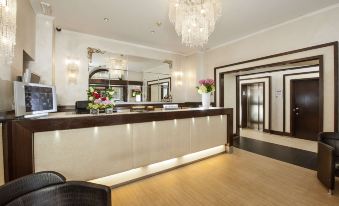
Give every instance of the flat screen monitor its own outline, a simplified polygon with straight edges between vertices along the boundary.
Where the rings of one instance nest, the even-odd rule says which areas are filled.
[[[20,82],[14,82],[14,91],[15,111],[15,115],[18,116],[32,117],[37,116],[45,115],[51,112],[57,112],[57,107],[55,87],[51,86],[30,83],[28,84]]]

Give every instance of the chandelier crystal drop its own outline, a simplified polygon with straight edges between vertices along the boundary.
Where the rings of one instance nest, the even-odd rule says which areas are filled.
[[[203,47],[208,41],[209,37],[213,32],[215,28],[215,24],[221,15],[222,11],[222,7],[221,0],[169,0],[169,17],[170,21],[174,24],[177,34],[182,37],[182,43],[190,47]]]
[[[2,63],[6,63],[8,64],[12,63],[12,60],[14,56],[14,49],[16,42],[16,22],[17,4],[16,0],[0,0],[0,52],[0,56]]]
[[[127,70],[127,60],[123,59],[111,58],[109,58],[107,64],[108,68],[112,70]]]

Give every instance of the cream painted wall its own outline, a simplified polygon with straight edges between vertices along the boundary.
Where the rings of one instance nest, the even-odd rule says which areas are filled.
[[[114,53],[122,53],[126,55],[130,55],[161,60],[173,60],[174,65],[173,66],[172,72],[183,70],[186,69],[181,66],[182,62],[182,56],[164,51],[127,43],[86,34],[64,30],[61,32],[55,32],[55,84],[58,96],[58,105],[74,105],[75,101],[86,99],[86,90],[88,86],[88,67],[87,48],[90,47],[96,48]],[[69,84],[67,74],[65,62],[66,58],[76,59],[80,60],[80,68],[78,80],[76,84]],[[172,90],[174,101],[185,101],[185,94],[181,92],[181,89],[174,83]]]
[[[33,73],[38,74],[41,78],[40,83],[48,85],[52,85],[53,67],[53,61],[54,31],[54,17],[38,14],[36,17],[36,46],[35,44],[36,49],[35,62],[30,62],[29,67]]]
[[[304,17],[257,33],[241,40],[210,50],[206,52],[206,60],[204,72],[206,76],[213,77],[215,67],[234,63],[279,53],[312,46],[339,40],[339,27],[337,26],[339,21],[339,6],[334,8]],[[324,94],[325,95],[324,99],[327,101],[324,108],[324,131],[334,131],[334,115],[333,84],[333,48],[325,49],[309,52],[306,55],[312,55],[326,54],[325,69],[327,70],[324,74],[327,82],[325,82],[326,91],[331,91]],[[294,54],[292,58],[297,58],[299,54]]]
[[[271,98],[271,109],[272,113],[271,120],[271,130],[283,132],[283,75],[288,74],[300,73],[307,72],[319,71],[319,67],[310,67],[310,68],[282,71],[271,73],[256,74],[252,75],[244,76],[240,77],[240,79],[256,78],[271,76],[271,87],[272,91]],[[281,95],[276,95],[276,91],[281,91]],[[286,87],[286,91],[290,88]],[[288,120],[285,122],[289,122],[289,118]],[[290,110],[285,110],[288,111]]]
[[[206,78],[203,74],[204,71],[205,57],[203,53],[197,53],[192,55],[184,57],[183,69],[184,73],[183,74],[183,84],[181,88],[181,91],[185,93],[185,101],[192,102],[201,102],[201,95],[199,95],[197,91],[196,86],[198,86],[198,80]],[[213,101],[213,97],[211,97],[212,103]]]
[[[13,63],[11,65],[1,64],[0,67],[0,95],[7,98],[0,98],[0,111],[5,111],[12,110],[13,94],[12,81],[17,76],[22,74],[23,66],[23,50],[25,50],[31,57],[35,58],[35,14],[29,2],[25,0],[17,1],[17,25],[16,38],[15,55],[13,59]]]
[[[206,52],[205,74],[210,77],[213,77],[214,67],[225,65],[242,61],[274,54],[321,44],[339,40],[339,26],[337,26],[339,21],[339,7],[338,7],[310,16],[305,17],[293,22],[276,27],[272,29],[261,32],[247,38]]]

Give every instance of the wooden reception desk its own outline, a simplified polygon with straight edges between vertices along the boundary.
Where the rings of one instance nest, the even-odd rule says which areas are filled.
[[[117,113],[110,115],[81,115],[62,113],[52,114],[48,117],[43,119],[16,119],[4,121],[3,126],[5,178],[6,182],[36,172],[49,170],[59,172],[71,180],[83,180],[101,183],[102,180],[116,179],[104,184],[115,185],[130,181],[193,162],[225,151],[233,146],[232,135],[233,137],[232,109],[218,108],[211,108],[206,110],[198,109],[186,109],[171,111],[158,111],[137,113],[133,112],[123,113]],[[128,173],[129,177],[123,177],[122,174],[135,171],[139,168],[140,170],[135,176]]]

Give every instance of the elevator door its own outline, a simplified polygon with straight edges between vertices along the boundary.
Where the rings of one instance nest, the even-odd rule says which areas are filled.
[[[263,131],[264,127],[264,83],[256,83],[252,84],[248,84],[247,87],[247,127],[253,129],[260,130],[258,131]]]

